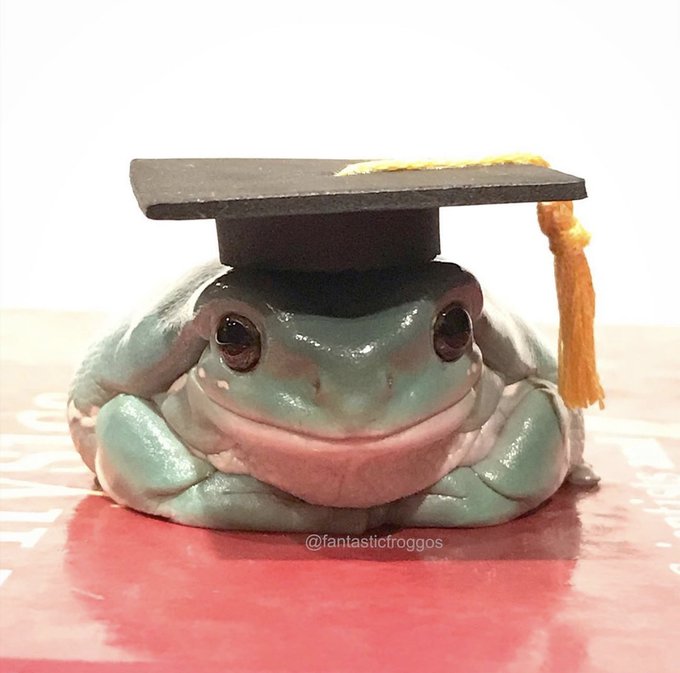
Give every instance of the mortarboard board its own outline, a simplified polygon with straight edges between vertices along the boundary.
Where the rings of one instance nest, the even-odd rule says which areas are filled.
[[[431,261],[439,252],[439,208],[447,206],[529,202],[539,202],[539,223],[556,258],[555,270],[561,319],[559,347],[560,391],[568,406],[582,407],[604,398],[595,369],[593,334],[594,298],[589,270],[582,251],[590,237],[573,216],[571,200],[586,198],[585,182],[580,178],[551,169],[545,161],[532,155],[513,155],[474,162],[355,162],[344,160],[283,159],[138,159],[131,163],[131,182],[140,207],[150,219],[216,219],[220,260],[224,265],[316,272],[332,272],[403,266]]]
[[[151,219],[216,219],[220,259],[225,265],[308,271],[360,270],[412,264],[432,260],[439,252],[439,208],[446,206],[570,200],[586,198],[584,180],[542,166],[509,164],[422,170],[383,171],[354,175],[337,175],[341,170],[354,162],[337,160],[279,159],[165,159],[132,161],[131,182],[141,209]]]

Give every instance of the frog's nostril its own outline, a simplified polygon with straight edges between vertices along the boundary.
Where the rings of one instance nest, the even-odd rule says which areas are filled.
[[[394,383],[394,378],[392,374],[391,373],[387,373],[386,378],[386,382],[388,390],[392,390]]]

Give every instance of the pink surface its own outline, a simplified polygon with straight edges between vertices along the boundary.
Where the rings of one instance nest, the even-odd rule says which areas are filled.
[[[0,671],[265,671],[273,673],[292,671],[371,672],[375,671],[556,672],[598,671],[671,673],[680,670],[680,471],[680,442],[676,423],[595,418],[589,433],[588,453],[604,480],[598,492],[582,493],[566,488],[536,513],[500,527],[474,530],[400,530],[349,540],[370,548],[337,548],[343,541],[316,551],[305,548],[305,535],[228,533],[186,528],[121,509],[102,496],[87,493],[93,484],[70,445],[62,415],[68,367],[58,365],[39,371],[35,365],[5,361],[3,375],[0,548],[4,582],[0,588]]]

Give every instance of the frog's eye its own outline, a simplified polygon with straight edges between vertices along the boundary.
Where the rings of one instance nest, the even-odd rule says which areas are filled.
[[[435,352],[444,362],[451,362],[457,360],[465,353],[472,338],[472,321],[468,312],[461,305],[453,303],[447,306],[438,315],[433,326],[433,343]]]
[[[218,325],[215,336],[216,342],[222,354],[223,361],[233,370],[243,372],[248,371],[254,367],[259,360],[261,352],[261,338],[257,327],[247,318],[239,314],[231,313],[222,317]]]

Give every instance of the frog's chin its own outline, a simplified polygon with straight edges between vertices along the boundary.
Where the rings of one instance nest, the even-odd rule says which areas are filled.
[[[431,485],[460,463],[465,449],[464,443],[454,441],[458,430],[475,405],[476,391],[471,389],[462,399],[445,409],[408,427],[380,436],[349,435],[341,439],[301,433],[244,417],[212,400],[204,408],[205,415],[223,439],[203,455],[220,471],[245,473],[313,504],[340,507],[365,507],[386,503],[417,492]]]

